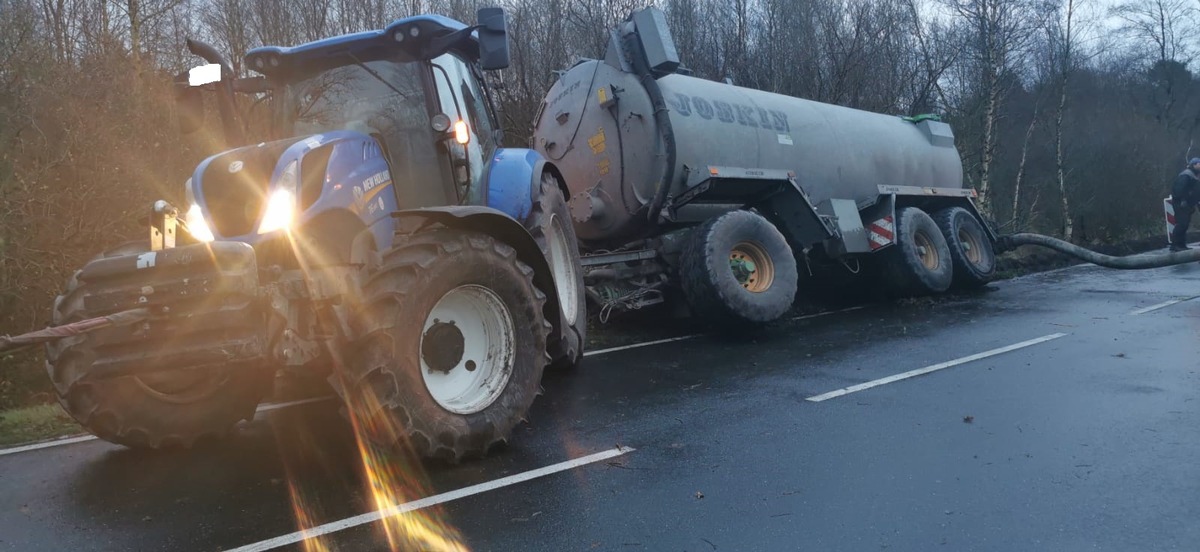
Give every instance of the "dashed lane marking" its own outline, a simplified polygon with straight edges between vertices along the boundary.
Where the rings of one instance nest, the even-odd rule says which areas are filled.
[[[387,517],[395,516],[531,480],[624,455],[634,451],[634,448],[619,446],[616,448],[490,481],[400,504],[387,508],[332,522],[236,548],[228,552],[262,552],[298,543],[335,532],[380,521]]]
[[[684,336],[664,339],[641,343],[615,347],[593,351],[588,351],[584,353],[584,357],[599,355],[620,351],[667,343],[691,339],[702,336],[704,334],[693,334]]]
[[[652,341],[585,352],[584,357],[606,354],[626,350],[680,341],[701,337],[706,334],[693,334],[682,336]],[[852,311],[865,308],[865,306],[857,306],[843,309],[795,317],[790,320],[794,321],[809,319]]]
[[[807,398],[811,402],[820,402],[872,388],[919,376],[982,359],[1002,354],[1057,339],[1069,335],[1064,333],[1056,333],[1041,337],[945,362],[848,387]]]
[[[866,305],[862,305],[833,311],[828,311],[819,313],[800,316],[791,319],[794,321],[805,320],[815,318],[858,310],[866,308]]]
[[[1129,315],[1135,316],[1163,309],[1183,302],[1190,301],[1197,298],[1200,298],[1200,295],[1183,298],[1179,298],[1167,301],[1147,307],[1135,310],[1130,312]]]
[[[324,396],[281,403],[270,403],[261,405],[257,408],[256,412],[260,413],[290,407],[332,400],[338,398],[334,395]]]
[[[83,435],[75,437],[64,438],[5,449],[0,449],[0,456],[2,456],[43,449],[97,440],[94,435]],[[295,406],[331,400],[337,397],[333,395],[280,403],[268,403],[260,405],[255,411],[259,413]]]
[[[88,435],[73,437],[38,443],[0,450],[0,456],[48,448],[95,440],[98,439],[94,436]]]

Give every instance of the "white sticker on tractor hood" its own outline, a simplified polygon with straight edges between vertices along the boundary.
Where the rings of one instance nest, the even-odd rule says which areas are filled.
[[[138,255],[136,267],[138,269],[150,268],[155,266],[157,252],[149,252]]]
[[[789,146],[793,145],[793,140],[791,136],[787,134],[777,134],[777,138],[779,143],[785,145],[789,145]]]

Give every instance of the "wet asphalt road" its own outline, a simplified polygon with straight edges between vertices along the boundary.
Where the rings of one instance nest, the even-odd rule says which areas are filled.
[[[494,480],[624,445],[636,451],[555,474],[461,498],[402,518],[479,550],[689,550],[1048,550],[1200,550],[1200,299],[1133,314],[1168,301],[1200,294],[1200,265],[1141,272],[1115,272],[1088,266],[1003,282],[984,293],[878,306],[783,324],[747,344],[707,337],[590,357],[582,372],[550,375],[530,417],[511,445],[485,460],[454,466],[389,465],[410,482],[409,501]],[[231,441],[192,453],[146,454],[96,441],[0,456],[0,550],[217,550],[237,548],[296,531],[300,518],[315,526],[372,511],[354,443],[331,402],[264,413]],[[1043,343],[820,402],[805,400],[822,393],[1058,333],[1067,335]],[[367,523],[283,550],[371,550],[388,548],[380,525]]]

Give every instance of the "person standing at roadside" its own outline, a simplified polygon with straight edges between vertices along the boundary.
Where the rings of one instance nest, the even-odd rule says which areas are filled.
[[[1192,213],[1200,200],[1200,157],[1190,159],[1186,168],[1177,176],[1172,185],[1171,196],[1175,219],[1175,225],[1171,235],[1170,251],[1174,252],[1187,250],[1187,233]]]

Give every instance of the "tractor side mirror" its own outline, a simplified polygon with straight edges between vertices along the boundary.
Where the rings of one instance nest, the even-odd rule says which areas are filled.
[[[179,127],[182,134],[191,134],[202,128],[204,120],[204,104],[203,91],[199,88],[188,85],[189,74],[183,73],[176,77],[175,88],[175,98]]]
[[[498,7],[480,8],[477,14],[480,56],[480,65],[483,70],[495,70],[507,68],[510,64],[509,47],[507,37],[506,15],[503,9]]]

